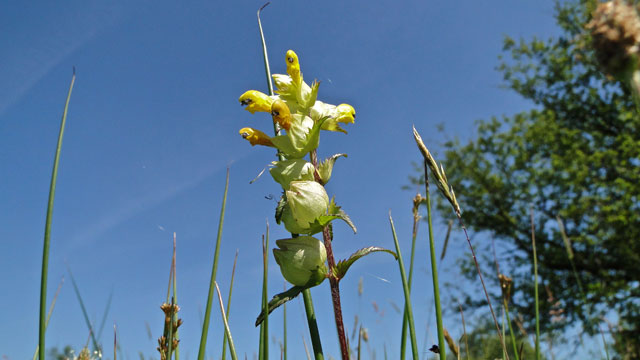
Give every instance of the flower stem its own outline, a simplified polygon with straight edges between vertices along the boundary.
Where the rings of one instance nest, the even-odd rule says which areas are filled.
[[[332,275],[336,264],[334,258],[331,244],[332,244],[330,225],[324,227],[323,232],[323,238],[326,250],[328,264],[330,271],[329,277],[334,314],[338,336],[340,344],[342,359],[347,360],[349,359],[349,352],[348,345],[345,333],[340,298],[339,283],[339,279]]]

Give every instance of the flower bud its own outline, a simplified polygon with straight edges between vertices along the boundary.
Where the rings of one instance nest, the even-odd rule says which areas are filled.
[[[291,210],[291,214],[297,225],[303,228],[307,228],[316,221],[317,218],[323,215],[326,215],[329,204],[329,198],[323,186],[314,181],[294,181],[290,183],[290,188],[286,192],[287,203]]]
[[[296,238],[276,240],[277,249],[273,249],[273,253],[276,261],[280,267],[283,277],[293,285],[311,287],[320,284],[326,277],[328,273],[325,263],[327,257],[324,244],[319,240],[310,236],[301,236]]]

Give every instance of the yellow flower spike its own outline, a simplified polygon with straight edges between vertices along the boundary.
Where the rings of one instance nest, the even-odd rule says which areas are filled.
[[[288,131],[291,126],[291,116],[290,109],[284,101],[280,100],[273,101],[271,108],[271,114],[273,118],[274,122],[276,122],[283,128]]]
[[[296,53],[292,50],[288,50],[286,53],[286,58],[287,72],[291,77],[295,85],[299,85],[302,83],[303,79],[300,68],[298,57]]]
[[[247,127],[246,128],[242,128],[239,132],[241,136],[245,139],[249,141],[252,146],[258,145],[269,146],[274,147],[270,137],[266,134],[258,130],[251,128]]]
[[[262,112],[271,112],[271,106],[274,101],[274,99],[267,95],[261,92],[254,90],[249,90],[244,93],[240,96],[239,101],[242,106],[246,106],[246,110],[253,114],[257,111]]]
[[[336,119],[338,122],[347,123],[354,123],[356,114],[355,110],[351,105],[347,104],[339,104],[336,109],[337,115]]]

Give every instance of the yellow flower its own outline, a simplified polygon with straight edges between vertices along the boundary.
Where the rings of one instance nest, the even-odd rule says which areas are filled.
[[[342,129],[339,123],[355,123],[355,110],[350,104],[341,104],[337,106],[319,101],[316,101],[311,110],[311,116],[315,122],[325,117],[326,119],[322,126],[322,130],[335,131],[346,133],[345,129]]]
[[[258,130],[252,128],[246,127],[247,128],[242,128],[239,132],[243,138],[249,141],[252,146],[258,145],[269,146],[274,147],[270,137],[264,133]]]
[[[270,112],[274,99],[267,95],[261,92],[254,90],[249,90],[244,93],[240,96],[239,100],[242,106],[246,106],[246,110],[253,114],[257,111],[262,112]]]
[[[275,100],[271,106],[271,114],[273,118],[273,121],[278,123],[281,127],[288,131],[291,126],[291,116],[290,109],[284,101],[280,100]]]
[[[288,50],[286,53],[286,58],[287,72],[290,76],[295,84],[299,86],[302,83],[303,79],[300,69],[300,66],[297,54],[292,50]]]
[[[354,123],[356,114],[355,110],[351,105],[347,104],[341,104],[336,107],[336,110],[337,114],[336,119],[338,122],[347,123]]]

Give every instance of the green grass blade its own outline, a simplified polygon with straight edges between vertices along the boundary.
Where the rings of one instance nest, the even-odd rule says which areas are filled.
[[[230,313],[230,309],[234,279],[235,271],[237,262],[238,254],[238,250],[236,250],[232,271],[229,289],[229,293],[227,302],[226,313],[227,320],[229,319]],[[222,355],[221,359],[224,360],[226,359],[226,353],[227,339],[226,334],[223,339],[223,344]]]
[[[92,325],[87,312],[78,287],[70,268],[67,263],[67,269],[70,275],[70,277],[73,287],[81,308],[84,318],[90,333],[90,337],[92,341],[95,351],[102,352],[95,337],[95,332]]]
[[[218,284],[215,281],[214,283],[218,297],[221,313],[225,329],[225,331],[229,344],[230,353],[232,360],[237,360],[236,349],[232,337],[231,333],[225,313],[224,306]]]
[[[210,320],[211,307],[213,299],[214,288],[216,277],[217,267],[224,220],[229,181],[229,168],[227,168],[225,188],[223,198],[221,209],[216,243],[212,268],[210,284],[209,288],[206,308],[204,317],[198,356],[198,360],[204,360],[208,332]]]
[[[117,348],[117,338],[116,325],[114,322],[114,341],[113,356],[114,360],[117,360],[117,354],[116,356]]]
[[[108,314],[109,313],[113,295],[113,287],[108,298],[100,325],[98,333],[97,338],[100,339],[105,325]]]
[[[407,310],[407,318],[412,348],[413,360],[420,360],[419,355],[415,332],[414,320],[413,315],[411,303],[410,292],[406,275],[404,264],[402,257],[401,252],[392,218],[391,213],[389,213],[389,219],[390,223],[395,246],[403,287],[405,299],[405,306]]]
[[[64,132],[70,99],[75,79],[75,67],[72,76],[63,112],[57,144],[54,158],[47,209],[44,235],[43,246],[43,252],[41,274],[39,317],[39,360],[45,360],[45,349],[46,317],[47,311],[46,306],[48,271],[48,267],[51,227],[57,177],[58,168]]]

